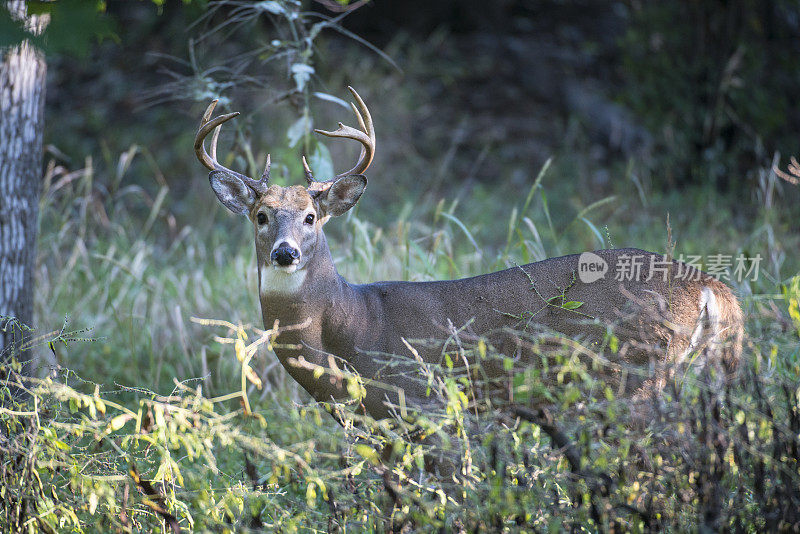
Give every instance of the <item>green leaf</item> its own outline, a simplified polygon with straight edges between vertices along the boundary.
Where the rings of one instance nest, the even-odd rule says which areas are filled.
[[[380,463],[379,458],[377,452],[373,448],[368,445],[364,444],[357,444],[355,447],[357,453],[374,465],[378,465]]]
[[[326,146],[321,143],[317,143],[310,157],[309,164],[314,174],[317,179],[328,179],[333,176],[335,173],[330,152]]]
[[[123,427],[128,420],[133,419],[129,414],[122,414],[114,417],[110,422],[109,427],[108,427],[110,431],[116,431]]]
[[[39,0],[32,1],[30,0],[26,2],[27,15],[36,15],[51,14],[53,10],[54,4],[53,2],[47,2]]]
[[[312,66],[302,63],[298,63],[291,66],[291,72],[298,91],[302,92],[304,89],[311,76],[315,71]]]
[[[321,100],[328,101],[339,105],[349,111],[351,109],[349,104],[345,101],[333,95],[327,93],[319,92],[315,92],[311,94],[317,98]]]
[[[108,38],[119,40],[114,31],[114,21],[105,14],[102,2],[82,0],[59,0],[53,3],[50,12],[50,21],[43,34],[32,39],[36,45],[43,49],[46,54],[67,54],[82,57],[87,55],[92,45]]]
[[[574,310],[581,307],[584,303],[583,302],[575,301],[569,301],[564,303],[561,307],[565,309],[572,310]]]
[[[309,482],[307,486],[306,493],[306,503],[308,507],[312,508],[314,507],[317,495],[315,488],[316,484],[313,482]]]
[[[287,136],[289,141],[289,145],[292,149],[307,133],[311,131],[312,125],[311,119],[307,116],[302,116],[291,125],[287,131]]]
[[[53,439],[51,442],[57,449],[61,450],[66,451],[70,450],[70,448],[67,444],[62,441],[57,439]]]

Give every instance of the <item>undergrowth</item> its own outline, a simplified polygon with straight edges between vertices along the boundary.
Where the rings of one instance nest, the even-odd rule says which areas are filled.
[[[590,350],[569,339],[551,357],[548,380],[538,370],[511,371],[505,388],[514,392],[515,405],[475,396],[463,371],[449,364],[419,369],[443,409],[414,415],[402,424],[357,416],[343,405],[317,406],[295,385],[268,350],[276,332],[259,330],[254,258],[250,239],[219,230],[230,223],[180,226],[169,210],[170,191],[165,183],[154,197],[125,182],[125,174],[137,152],[135,147],[119,158],[116,176],[96,181],[90,160],[83,169],[50,168],[43,196],[39,267],[38,324],[65,326],[37,338],[19,357],[37,356],[43,370],[39,378],[20,377],[12,364],[4,369],[2,428],[2,530],[43,531],[339,531],[532,531],[583,528],[590,530],[769,530],[798,528],[798,406],[800,277],[793,257],[782,254],[784,237],[773,199],[740,250],[723,249],[728,236],[706,236],[702,251],[762,253],[767,260],[761,278],[736,284],[747,315],[748,336],[741,378],[723,388],[705,388],[703,378],[670,388],[652,404],[652,420],[644,427],[578,354]],[[582,249],[626,244],[626,230],[611,217],[603,228],[589,218],[618,199],[605,199],[574,212],[572,224],[553,225],[546,192],[557,167],[543,169],[526,193],[511,204],[494,246],[483,245],[472,231],[482,225],[480,198],[467,210],[456,201],[441,201],[428,213],[407,212],[389,226],[378,227],[356,213],[329,225],[336,266],[352,281],[399,279],[425,280],[466,276]],[[457,346],[478,358],[501,358],[485,341]],[[9,394],[27,389],[28,398],[14,405]],[[346,376],[356,393],[359,377]],[[439,465],[439,477],[424,468]],[[462,361],[464,355],[454,353],[448,361]]]
[[[641,531],[663,530],[791,530],[800,527],[800,501],[795,490],[800,479],[800,404],[796,381],[756,372],[764,358],[755,346],[741,378],[722,387],[709,387],[710,375],[673,382],[647,405],[647,424],[597,376],[596,362],[605,358],[566,338],[541,368],[511,372],[500,388],[512,392],[511,404],[490,395],[476,397],[466,372],[449,362],[464,357],[481,361],[505,358],[484,341],[460,343],[443,365],[420,364],[419,380],[426,381],[441,408],[410,412],[402,421],[378,421],[352,413],[345,405],[293,404],[284,400],[257,402],[247,386],[262,384],[250,365],[259,346],[271,344],[276,331],[251,331],[223,321],[207,321],[222,345],[233,345],[241,376],[240,389],[212,398],[198,385],[177,382],[169,396],[136,387],[136,400],[122,402],[98,386],[84,394],[87,383],[68,370],[56,370],[45,378],[27,378],[4,366],[7,384],[30,393],[27,401],[14,405],[4,393],[2,446],[3,524],[6,530],[23,531],[274,531],[528,531],[572,529]],[[338,370],[325,370],[348,382],[357,401],[359,378]],[[337,428],[326,412],[332,413],[342,426]],[[591,356],[589,364],[575,355]],[[58,333],[49,342],[64,341]]]

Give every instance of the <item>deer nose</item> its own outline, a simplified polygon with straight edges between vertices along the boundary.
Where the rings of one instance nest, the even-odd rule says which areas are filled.
[[[283,242],[271,252],[271,260],[281,266],[288,266],[293,264],[296,259],[300,257],[300,251],[293,247],[288,242]]]

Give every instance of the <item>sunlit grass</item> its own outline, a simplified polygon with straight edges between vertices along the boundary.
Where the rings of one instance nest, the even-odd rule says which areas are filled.
[[[668,485],[685,484],[684,491],[703,493],[690,476],[649,470],[639,479],[627,459],[634,441],[654,461],[676,462],[669,432],[643,438],[631,433],[612,394],[593,381],[581,386],[585,372],[569,360],[575,382],[548,394],[578,417],[552,424],[571,431],[587,469],[576,483],[572,465],[549,447],[545,421],[528,425],[523,415],[509,419],[463,405],[462,380],[454,374],[438,388],[448,414],[426,414],[416,423],[439,433],[465,465],[474,465],[454,484],[421,471],[427,446],[400,438],[407,429],[369,420],[342,428],[288,377],[264,342],[244,359],[244,347],[260,337],[256,271],[249,224],[217,207],[209,190],[194,224],[178,223],[172,208],[178,201],[163,183],[152,196],[139,187],[126,186],[127,159],[113,180],[97,180],[92,163],[71,172],[52,168],[43,197],[39,253],[37,326],[57,329],[67,316],[70,329],[91,329],[78,340],[37,347],[43,367],[60,365],[48,381],[30,383],[44,409],[31,443],[41,443],[67,471],[43,471],[44,483],[58,489],[41,517],[85,530],[166,525],[217,527],[230,522],[241,528],[324,528],[332,522],[343,529],[381,530],[402,524],[444,526],[457,519],[466,525],[527,525],[542,528],[592,523],[601,472],[627,472],[607,499],[622,498],[640,512],[622,514],[629,528],[638,529],[652,492],[663,492],[660,509],[671,525],[692,525],[696,519]],[[430,280],[474,275],[552,256],[608,246],[639,246],[663,252],[667,245],[666,211],[680,251],[762,254],[765,258],[763,277],[737,286],[748,320],[745,369],[755,369],[772,385],[800,373],[797,258],[783,252],[796,242],[778,213],[763,211],[743,234],[729,224],[731,210],[719,214],[720,225],[697,213],[697,205],[650,194],[645,210],[637,190],[584,202],[568,193],[558,176],[563,167],[556,158],[515,197],[502,188],[475,187],[471,198],[446,199],[400,210],[397,219],[383,225],[371,222],[374,207],[365,196],[359,209],[327,225],[336,268],[353,283],[389,279]],[[723,411],[720,422],[762,430],[788,416],[783,399],[769,416],[762,393],[732,391],[727,398],[738,411]],[[699,388],[676,417],[683,426],[698,417],[700,402],[717,402]],[[534,374],[520,375],[519,396],[543,391]],[[4,413],[6,428],[20,432],[12,413]],[[152,482],[161,500],[141,497]],[[757,436],[766,445],[782,426]],[[779,398],[784,390],[769,384],[768,398]],[[735,488],[736,471],[723,482]],[[92,527],[89,517],[104,518]],[[455,370],[439,369],[446,378]]]

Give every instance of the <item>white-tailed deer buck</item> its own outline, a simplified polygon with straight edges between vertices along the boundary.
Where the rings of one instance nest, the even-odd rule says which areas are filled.
[[[627,395],[636,396],[659,387],[675,366],[702,346],[714,346],[706,352],[729,373],[738,364],[743,330],[741,309],[730,289],[711,276],[655,254],[635,249],[600,250],[590,254],[565,256],[466,279],[428,282],[381,282],[359,285],[350,283],[337,273],[323,230],[330,217],[342,215],[356,204],[368,184],[364,174],[375,154],[375,135],[372,119],[361,97],[350,87],[358,106],[352,104],[361,130],[340,124],[336,131],[315,131],[326,136],[357,140],[363,145],[355,167],[326,181],[316,181],[303,157],[307,187],[269,185],[269,156],[264,173],[258,181],[220,165],[215,154],[220,125],[239,114],[232,113],[211,119],[216,100],[206,110],[194,144],[197,157],[210,171],[210,184],[221,202],[232,212],[249,217],[254,227],[262,316],[265,327],[303,325],[280,333],[274,351],[290,375],[318,401],[348,398],[347,386],[329,370],[346,368],[359,374],[364,382],[363,409],[376,418],[388,417],[399,403],[424,408],[429,402],[424,381],[415,378],[421,371],[412,358],[387,367],[387,355],[408,355],[410,343],[424,362],[441,363],[443,343],[414,343],[418,340],[444,340],[459,326],[471,335],[484,336],[496,349],[522,366],[532,363],[531,353],[521,349],[520,332],[557,332],[600,347],[611,324],[619,345],[618,351],[606,351],[613,363],[640,367],[646,376],[616,377]],[[484,377],[507,378],[509,372],[498,362],[484,362]],[[622,263],[632,266],[629,277],[618,277],[602,269]],[[207,154],[203,140],[213,131],[211,151]],[[620,373],[618,365],[609,374]]]

